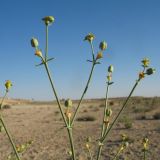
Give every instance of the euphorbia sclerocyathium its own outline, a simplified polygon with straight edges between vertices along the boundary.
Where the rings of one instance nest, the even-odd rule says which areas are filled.
[[[54,17],[52,16],[48,16],[41,19],[43,20],[46,27],[46,45],[45,52],[44,56],[39,46],[39,43],[37,39],[36,38],[32,38],[31,41],[31,45],[34,49],[35,47],[35,55],[39,57],[41,59],[41,63],[38,65],[36,66],[43,65],[44,65],[53,91],[55,97],[61,114],[67,130],[69,138],[71,149],[72,155],[72,159],[74,160],[76,159],[75,155],[75,151],[74,147],[72,130],[74,122],[78,112],[83,99],[88,89],[92,76],[94,69],[97,64],[100,64],[99,60],[102,58],[103,58],[103,51],[107,49],[107,43],[104,41],[100,42],[99,48],[100,48],[96,56],[95,54],[93,45],[93,41],[95,38],[95,36],[91,33],[85,36],[84,40],[89,42],[89,43],[91,47],[92,60],[87,60],[87,61],[92,63],[92,65],[88,80],[87,81],[86,85],[80,99],[78,104],[74,113],[72,113],[68,106],[66,112],[64,112],[56,91],[53,80],[50,73],[48,65],[48,62],[52,60],[54,58],[48,58],[48,28],[54,21]],[[65,103],[71,103],[71,100],[67,100],[69,101]]]

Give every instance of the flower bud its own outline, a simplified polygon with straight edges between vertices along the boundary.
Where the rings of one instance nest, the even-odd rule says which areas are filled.
[[[72,113],[71,112],[67,112],[66,115],[68,119],[71,119]]]
[[[148,138],[144,138],[143,141],[143,143],[148,143],[149,142]]]
[[[121,137],[122,137],[122,141],[125,141],[127,137],[127,135],[126,134],[122,134]]]
[[[90,42],[92,42],[95,37],[92,33],[90,33],[83,39],[86,40]]]
[[[108,118],[104,120],[104,123],[106,127],[108,127],[110,122],[108,119]]]
[[[87,137],[87,140],[86,141],[90,143],[92,141],[91,138],[92,137]]]
[[[35,48],[39,47],[38,46],[38,40],[37,39],[33,37],[31,40],[31,46]]]
[[[87,149],[90,149],[90,147],[88,143],[85,144],[85,145]]]
[[[72,150],[68,151],[69,156],[72,156],[72,151],[70,151]]]
[[[111,81],[112,80],[112,76],[110,75],[107,76],[108,81]]]
[[[41,57],[42,57],[42,52],[40,50],[36,50],[35,53],[36,56]]]
[[[48,25],[54,22],[54,17],[52,16],[47,16],[42,19],[45,23],[47,25]]]
[[[144,150],[147,150],[148,142],[149,142],[148,138],[144,138],[143,141],[143,146]]]
[[[107,117],[111,117],[112,113],[112,110],[111,109],[107,109],[106,111],[106,115]]]
[[[126,141],[124,144],[124,148],[127,148],[129,145],[130,144]]]
[[[107,49],[107,43],[105,41],[101,41],[103,42],[100,42],[99,47],[102,51]]]
[[[155,71],[156,70],[152,68],[148,68],[146,71],[146,74],[149,75],[153,74]]]
[[[145,73],[144,72],[140,72],[139,75],[139,79],[141,79],[145,77]]]
[[[123,144],[120,148],[120,151],[123,151],[124,150],[124,146]]]
[[[108,68],[108,72],[112,73],[114,70],[113,64],[112,66],[111,64]]]
[[[96,59],[97,60],[103,58],[103,53],[102,52],[98,52]]]
[[[65,104],[66,107],[72,107],[72,100],[71,99],[67,99],[64,104]]]
[[[5,84],[6,89],[7,91],[11,88],[12,84],[10,80],[7,80]]]
[[[144,67],[148,67],[150,62],[149,59],[145,58],[141,61]]]

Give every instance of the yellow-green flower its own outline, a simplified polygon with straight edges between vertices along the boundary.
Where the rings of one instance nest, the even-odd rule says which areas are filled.
[[[143,146],[144,150],[147,150],[149,140],[147,139],[149,138],[144,138],[143,141]]]
[[[144,67],[148,67],[150,63],[149,59],[147,58],[145,58],[141,61]]]
[[[89,40],[87,41],[92,42],[94,40],[95,36],[91,33],[90,33],[86,36],[85,36],[84,40]]]
[[[97,57],[96,55],[96,60],[103,58],[103,53],[102,52],[98,52]]]
[[[37,39],[33,37],[31,40],[31,46],[35,48],[37,48],[39,43],[38,44],[38,40]]]
[[[9,80],[7,80],[5,84],[6,90],[8,91],[12,86],[12,82]]]
[[[44,24],[48,25],[54,22],[54,17],[52,16],[47,16],[41,19],[46,23]]]
[[[148,138],[144,138],[143,141],[144,143],[148,143],[149,142]]]
[[[104,41],[100,42],[100,43],[99,47],[102,51],[107,49],[107,43]]]

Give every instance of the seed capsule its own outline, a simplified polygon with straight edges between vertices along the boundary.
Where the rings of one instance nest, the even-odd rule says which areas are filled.
[[[148,75],[152,75],[151,74],[155,73],[155,69],[151,68],[148,68],[146,71],[147,76]]]
[[[100,42],[100,43],[99,47],[102,51],[107,49],[107,43],[104,41]]]
[[[31,46],[35,48],[37,48],[39,43],[38,44],[38,40],[37,39],[33,37],[31,40]]]
[[[112,66],[111,64],[108,68],[108,72],[112,73],[114,70],[113,64]]]
[[[126,143],[125,141],[124,146],[126,149],[129,145],[129,143],[127,142]]]
[[[112,110],[111,109],[107,109],[106,111],[106,115],[107,117],[111,117],[112,113]]]
[[[71,99],[67,99],[64,104],[65,104],[66,107],[72,107],[72,100]]]
[[[54,17],[52,16],[47,16],[41,19],[45,22],[46,25],[50,24],[54,22]]]

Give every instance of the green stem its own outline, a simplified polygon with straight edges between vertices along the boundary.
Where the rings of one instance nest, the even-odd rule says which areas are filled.
[[[93,64],[92,67],[89,77],[88,81],[87,82],[86,86],[81,97],[75,112],[71,121],[71,127],[73,124],[75,119],[81,104],[84,96],[87,90],[92,76],[95,64]]]
[[[20,160],[20,158],[15,146],[15,145],[10,134],[4,121],[2,116],[1,115],[0,119],[3,126],[8,137],[14,151],[17,158],[17,160]]]
[[[116,154],[114,158],[112,159],[115,160],[116,160],[121,151],[120,149]]]
[[[102,138],[105,132],[105,123],[104,123],[106,116],[106,112],[108,108],[108,99],[109,85],[109,81],[107,84],[106,96],[105,101],[105,105],[103,119],[103,123],[102,121],[103,125],[102,123],[101,135],[101,139]],[[101,159],[100,158],[103,145],[99,145],[97,157],[97,160]],[[108,129],[107,127],[106,131]]]
[[[48,55],[48,25],[46,25],[46,43],[45,56],[45,61],[47,61]]]
[[[92,41],[90,42],[92,54],[92,60],[94,61],[95,60],[94,53],[94,49]]]
[[[68,133],[71,147],[72,152],[72,156],[73,160],[75,160],[75,153],[73,141],[72,134],[72,129],[70,127],[70,123],[69,125],[66,119],[62,108],[58,97],[54,86],[53,81],[50,74],[47,63],[42,59],[43,63],[44,61],[45,69],[46,69],[49,80],[52,87],[52,89],[56,98],[57,103],[59,108],[65,124],[67,128]]]
[[[110,132],[112,128],[118,119],[122,112],[126,106],[130,98],[134,91],[140,80],[141,79],[138,79],[132,89],[129,95],[123,105],[121,109],[116,117],[111,125],[107,131],[100,140],[101,143],[103,143],[105,139]]]
[[[146,151],[144,149],[144,160],[146,160]]]
[[[7,90],[1,102],[0,107],[0,120],[4,128],[9,140],[10,144],[11,144],[17,158],[17,160],[20,160],[20,158],[15,146],[15,145],[9,132],[5,123],[3,119],[2,114],[1,112],[3,103],[7,95],[8,91]]]
[[[58,97],[56,91],[55,86],[54,88],[53,80],[52,80],[50,72],[48,66],[46,61],[45,63],[45,61],[42,57],[42,60],[44,64],[48,77],[53,91],[57,102],[59,108],[63,119],[66,126],[67,128],[68,124],[66,119],[62,108]]]
[[[0,106],[0,113],[1,115],[2,106],[4,101],[6,97],[8,92],[6,90],[5,94],[2,99]]]
[[[102,138],[105,130],[105,123],[104,123],[106,116],[106,112],[108,108],[108,98],[109,86],[110,86],[108,81],[107,85],[106,96],[105,101],[105,105],[103,118],[103,122],[101,134],[101,136]]]
[[[100,160],[100,158],[102,150],[102,145],[100,145],[98,149],[97,160]]]
[[[94,55],[94,51],[92,42],[89,44],[91,44],[92,56],[93,60],[92,58],[92,66],[90,74],[85,88],[83,92],[77,107],[75,112],[71,121],[71,126],[72,126],[76,117],[79,110],[81,104],[84,96],[88,89],[89,84],[91,80],[94,68],[96,64],[95,61]]]
[[[93,157],[90,149],[88,149],[90,160],[93,160]]]
[[[49,80],[53,91],[58,105],[60,111],[64,122],[67,128],[68,133],[71,147],[72,152],[72,156],[73,160],[75,160],[75,153],[73,141],[72,134],[72,128],[71,130],[70,125],[69,123],[71,122],[67,122],[67,120],[65,116],[59,100],[58,96],[56,92],[56,90],[54,86],[53,80],[52,80],[50,72],[48,66],[47,62],[48,52],[48,25],[46,25],[46,47],[45,54],[45,58],[41,57],[43,63],[45,67]]]
[[[71,145],[72,157],[73,160],[76,160],[75,155],[75,151],[73,142],[72,129],[73,128],[69,127],[67,129],[69,137],[70,145]]]

